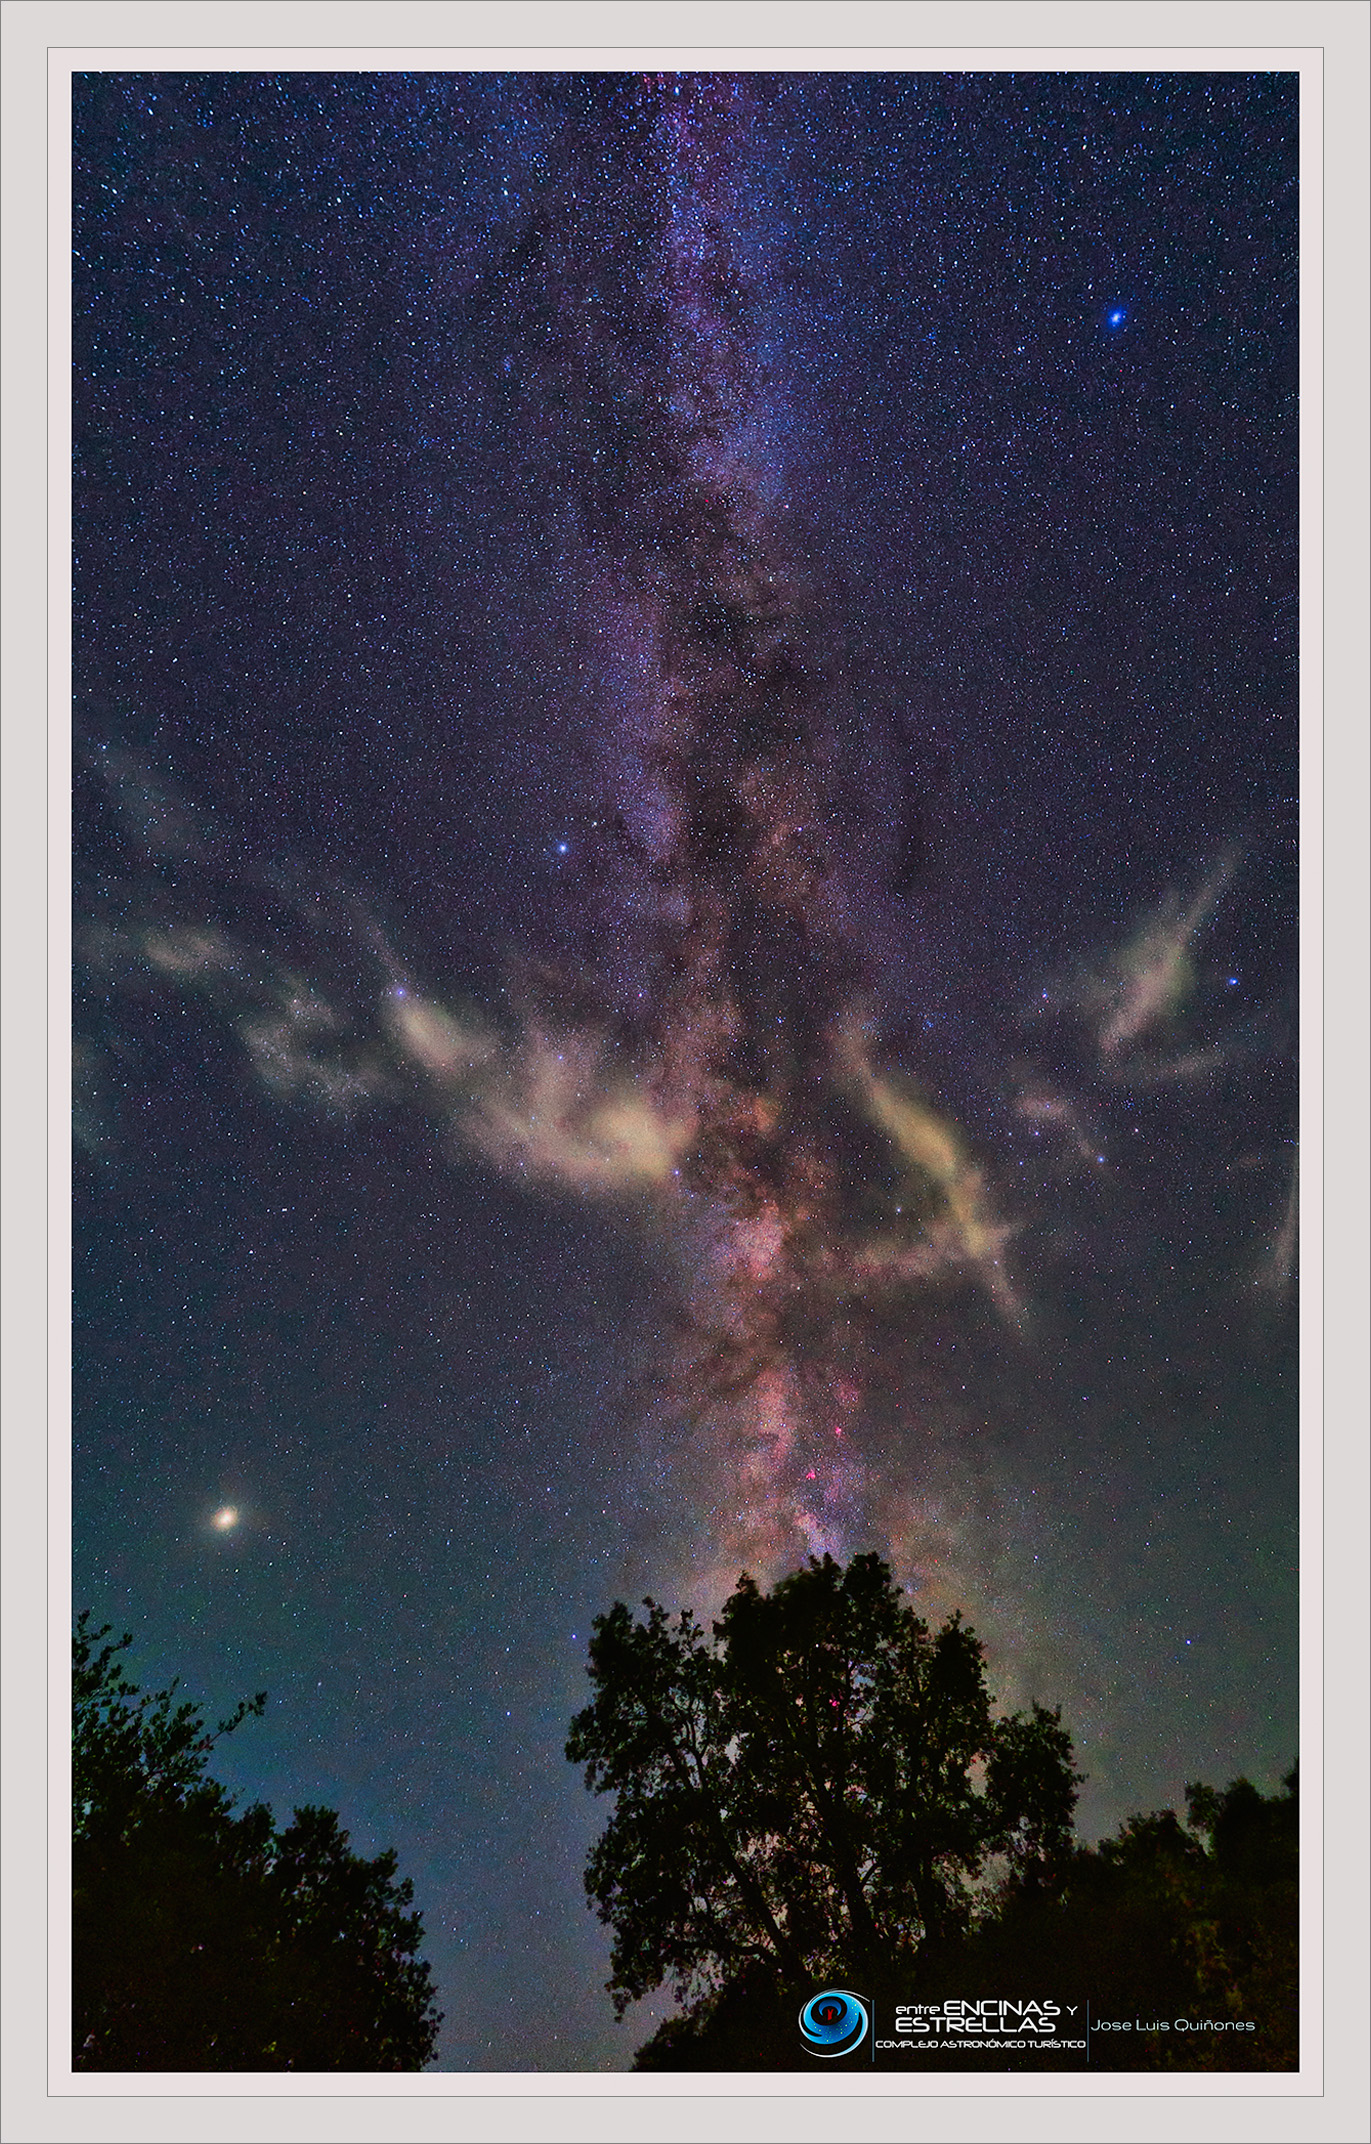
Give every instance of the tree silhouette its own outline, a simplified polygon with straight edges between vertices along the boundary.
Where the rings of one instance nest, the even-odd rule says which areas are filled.
[[[301,1806],[283,1832],[260,1803],[236,1816],[232,1796],[206,1772],[214,1743],[265,1707],[261,1693],[209,1732],[198,1708],[167,1690],[144,1696],[123,1674],[119,1657],[132,1640],[92,1628],[88,1611],[79,1617],[74,1638],[73,2066],[91,2070],[405,2070],[421,2068],[432,2058],[440,2016],[433,2007],[430,1968],[415,1957],[423,1935],[408,1879],[396,1884],[393,1851],[367,1860],[351,1852],[335,1811]]]
[[[995,1871],[1028,1892],[1047,1883],[1069,1854],[1076,1785],[1070,1740],[1054,1711],[995,1718],[985,1680],[983,1647],[957,1615],[935,1633],[905,1605],[885,1563],[867,1554],[843,1568],[826,1555],[764,1592],[745,1574],[713,1627],[713,1645],[687,1611],[674,1621],[650,1599],[642,1623],[620,1602],[594,1622],[588,1667],[596,1697],[573,1721],[566,1752],[594,1791],[615,1795],[614,1814],[588,1859],[585,1890],[613,1934],[611,1991],[617,2011],[665,1982],[681,2001],[711,1999],[731,1985],[806,1986],[844,1977],[856,1982],[969,1926],[979,1883]]]
[[[908,2073],[907,2050],[882,2051],[894,2004],[1031,1993],[1058,2002],[1070,2046],[1025,2045],[984,2065],[1022,2071],[1273,2072],[1299,2067],[1297,1836],[1297,1777],[1292,1772],[1280,1794],[1266,1798],[1243,1779],[1223,1790],[1187,1788],[1188,1823],[1169,1810],[1130,1817],[1099,1845],[1075,1849],[1040,1881],[1012,1870],[982,1894],[968,1928],[927,1942],[914,1954],[880,1961],[860,1987],[874,2002],[878,2024],[873,2066]],[[635,2054],[633,2067],[643,2071],[781,2071],[811,2066],[797,2039],[795,1992],[755,1965],[739,1971],[684,2014],[668,2018]],[[964,2049],[954,2043],[921,2048],[918,2072],[965,2072]]]
[[[1131,2030],[1092,2037],[1091,2068],[1150,2070],[1278,2070],[1298,2067],[1298,1779],[1292,1770],[1279,1794],[1267,1798],[1243,1778],[1223,1790],[1193,1785],[1186,1788],[1188,1823],[1169,1810],[1128,1817],[1114,1836],[1074,1852],[1046,1888],[1005,1885],[969,1936],[922,1959],[924,1983],[906,1994],[1039,1984],[1047,1973],[1057,1998],[1089,2005],[1091,2016],[1131,2021]],[[1138,2020],[1159,2022],[1159,2030],[1138,2032]],[[1045,2059],[1015,2067],[1050,2066]]]

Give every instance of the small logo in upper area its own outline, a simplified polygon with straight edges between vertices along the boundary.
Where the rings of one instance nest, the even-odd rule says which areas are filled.
[[[803,2006],[799,2014],[799,2024],[802,2037],[809,2051],[820,2058],[831,2058],[851,2053],[863,2042],[869,2027],[868,2010],[863,1999],[847,1990],[827,1989],[816,1995]]]

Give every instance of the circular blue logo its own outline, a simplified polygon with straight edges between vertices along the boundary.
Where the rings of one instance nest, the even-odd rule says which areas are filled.
[[[823,2059],[845,2055],[855,2050],[866,2036],[869,2021],[866,2007],[861,1998],[847,1990],[827,1989],[816,1995],[802,2007],[799,2017],[801,2035],[811,2053]]]

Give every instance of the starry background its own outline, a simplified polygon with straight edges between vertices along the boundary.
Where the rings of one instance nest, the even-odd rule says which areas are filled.
[[[1279,75],[511,76],[89,74],[75,83],[76,1268],[75,1601],[132,1633],[145,1687],[177,1676],[215,1715],[265,1685],[269,1710],[217,1753],[244,1796],[334,1805],[364,1851],[395,1845],[424,1912],[448,2069],[622,2069],[660,2011],[614,2026],[578,1873],[601,1816],[561,1754],[594,1613],[647,1591],[709,1611],[745,1559],[769,1579],[816,1547],[883,1552],[928,1614],[967,1607],[1006,1701],[1061,1703],[1084,1770],[1083,1833],[1245,1771],[1268,1791],[1295,1756],[1295,77]],[[798,707],[782,749],[745,746],[737,692],[765,640]],[[706,849],[687,798],[707,755],[748,812]],[[690,749],[650,729],[670,693],[690,702]],[[708,1041],[710,988],[735,1039]]]

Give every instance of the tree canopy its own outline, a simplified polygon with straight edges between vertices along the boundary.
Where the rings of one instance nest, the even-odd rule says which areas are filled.
[[[760,1975],[781,1986],[863,1976],[968,1927],[979,1885],[991,1872],[1027,1891],[1046,1883],[1069,1854],[1078,1776],[1059,1714],[1042,1708],[998,1718],[986,1684],[983,1646],[957,1615],[935,1632],[910,1609],[880,1558],[864,1554],[846,1566],[815,1558],[766,1594],[745,1574],[714,1625],[712,1644],[687,1610],[675,1618],[650,1599],[642,1622],[621,1602],[594,1622],[588,1667],[596,1696],[572,1723],[567,1752],[594,1791],[615,1795],[613,1815],[588,1859],[586,1893],[613,1934],[611,1991],[616,2009],[666,1983],[683,2002]]]
[[[968,1928],[926,1944],[913,1956],[882,1961],[860,1985],[887,2026],[893,2004],[1010,1994],[1050,1996],[1076,2021],[1126,2020],[1124,2028],[1089,2030],[1088,2064],[1091,2071],[1282,2071],[1299,2067],[1297,1777],[1291,1773],[1281,1793],[1267,1798],[1242,1778],[1224,1789],[1188,1787],[1185,1820],[1168,1810],[1128,1817],[1111,1838],[1073,1850],[1044,1884],[1002,1881],[986,1891]],[[797,2039],[795,1994],[759,1968],[749,1967],[681,2014],[666,2019],[633,2059],[637,2071],[774,2071],[809,2066]],[[1020,2047],[1000,2065],[1027,2072],[1079,2069],[1087,2058],[1078,2047]],[[918,2070],[965,2072],[964,2050],[954,2044],[922,2048]],[[909,2072],[901,2050],[884,2053],[878,2038],[873,2066]]]
[[[88,1612],[79,1617],[74,1639],[73,2063],[87,2070],[412,2070],[432,2059],[440,2015],[433,2006],[430,1968],[416,1958],[423,1932],[409,1880],[396,1883],[393,1851],[368,1860],[353,1853],[334,1810],[301,1806],[283,1831],[261,1803],[236,1815],[232,1796],[206,1770],[215,1743],[265,1707],[260,1693],[210,1732],[199,1709],[169,1688],[147,1696],[124,1676],[120,1657],[132,1640],[93,1628]]]
[[[1133,2031],[1093,2037],[1089,2057],[1093,2068],[1160,2070],[1279,2070],[1299,2067],[1298,1911],[1298,1775],[1292,1770],[1279,1793],[1266,1797],[1244,1778],[1222,1789],[1188,1785],[1184,1821],[1171,1809],[1129,1816],[1111,1838],[1074,1850],[1047,1888],[1002,1893],[968,1938],[922,1960],[927,1988],[1016,1986],[1042,1982],[1045,1968],[1058,1999],[1090,2005],[1091,2015],[1136,2021]],[[1177,2031],[1176,2018],[1208,2020],[1208,2030]],[[1138,2021],[1163,2020],[1166,2030],[1138,2031]]]

